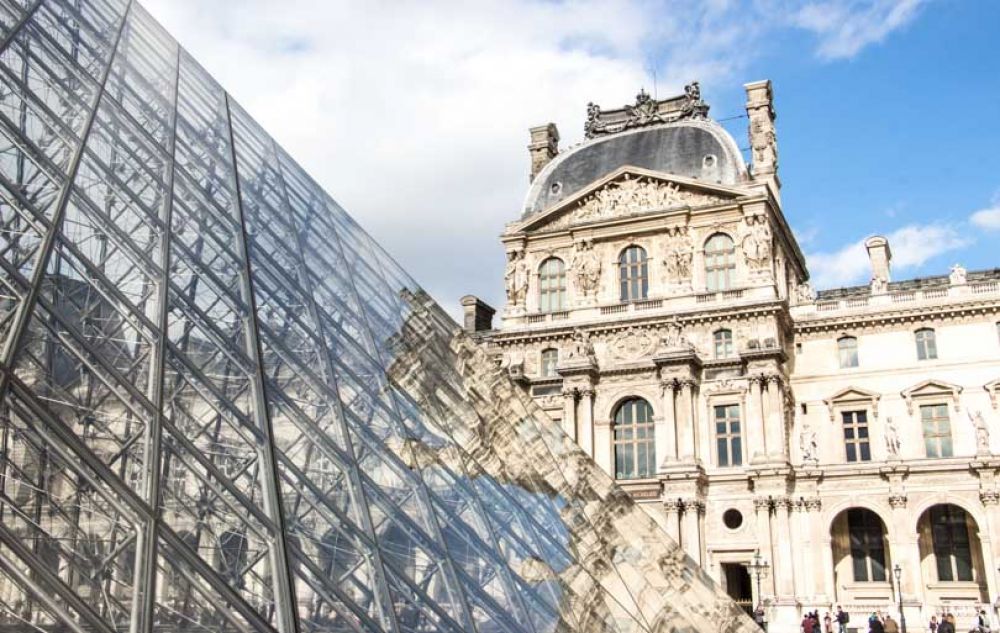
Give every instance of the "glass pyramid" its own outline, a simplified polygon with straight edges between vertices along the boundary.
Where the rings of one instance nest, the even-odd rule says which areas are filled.
[[[0,586],[0,631],[145,632],[526,632],[751,631],[754,626],[651,520],[545,417],[392,260],[138,4],[124,0],[0,0]]]

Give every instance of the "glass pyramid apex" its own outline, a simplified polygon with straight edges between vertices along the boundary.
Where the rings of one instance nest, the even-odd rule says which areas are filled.
[[[0,565],[0,631],[423,632],[435,631],[534,632],[751,631],[753,625],[661,529],[539,410],[393,261],[140,6],[127,0],[0,0]]]

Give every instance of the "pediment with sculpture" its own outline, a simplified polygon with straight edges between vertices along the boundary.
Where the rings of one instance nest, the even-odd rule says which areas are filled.
[[[728,203],[744,193],[729,187],[714,186],[684,178],[670,177],[639,168],[622,168],[576,195],[525,221],[517,230],[550,230],[605,220],[633,216],[679,208],[691,208]]]

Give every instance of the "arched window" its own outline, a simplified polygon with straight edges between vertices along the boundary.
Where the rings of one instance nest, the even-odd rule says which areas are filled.
[[[614,431],[613,435],[616,478],[623,479],[649,477],[655,473],[655,456],[653,411],[648,402],[640,398],[632,398],[621,403],[614,414]]]
[[[558,258],[552,257],[542,261],[539,272],[540,311],[545,312],[560,311],[566,308],[566,279],[564,262]]]
[[[622,251],[619,260],[620,298],[622,302],[637,300],[646,298],[648,294],[648,262],[646,252],[643,248],[633,245]]]
[[[720,329],[713,333],[714,345],[714,357],[718,359],[730,358],[733,354],[733,339],[732,332],[727,329]]]
[[[859,363],[857,341],[855,337],[849,336],[845,336],[838,339],[839,364],[841,368],[847,368],[858,367]]]
[[[847,518],[851,558],[853,567],[854,582],[883,582],[887,580],[884,534],[884,525],[880,518],[870,510],[862,508],[852,508],[847,511]]]
[[[556,376],[556,368],[558,361],[558,350],[554,348],[543,349],[541,353],[541,369],[540,373],[542,377],[552,377]]]
[[[945,504],[932,507],[929,512],[931,536],[937,571],[938,582],[973,581],[973,562],[966,511],[956,506]]]
[[[922,328],[915,331],[915,338],[918,360],[929,360],[937,358],[936,340],[935,331],[930,328]]]
[[[718,233],[711,236],[705,244],[705,261],[706,287],[708,291],[713,292],[722,291],[731,288],[736,266],[735,245],[731,237],[722,233]]]

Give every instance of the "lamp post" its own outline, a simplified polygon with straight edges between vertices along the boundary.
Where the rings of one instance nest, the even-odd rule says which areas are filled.
[[[901,633],[906,633],[906,625],[905,616],[903,610],[903,600],[901,586],[900,582],[901,578],[902,570],[899,564],[897,562],[892,570],[895,578],[895,582],[898,595],[898,602],[900,622],[900,627]]]
[[[756,620],[763,630],[767,631],[767,623],[763,615],[763,598],[761,584],[762,579],[766,574],[770,566],[768,562],[760,556],[759,550],[756,550],[752,561],[748,566],[749,571],[755,575],[757,587],[757,598],[758,604],[755,610],[760,612],[760,618]]]

